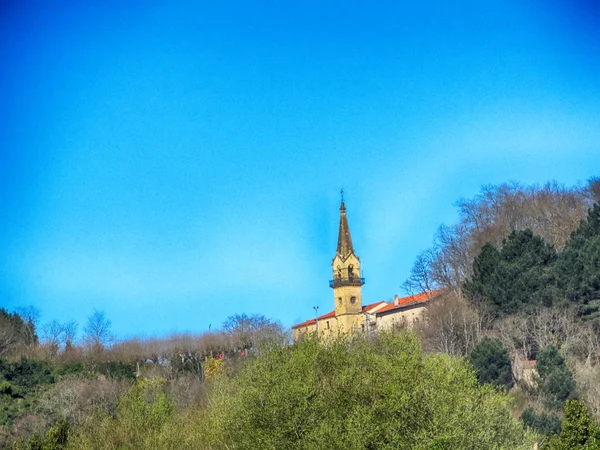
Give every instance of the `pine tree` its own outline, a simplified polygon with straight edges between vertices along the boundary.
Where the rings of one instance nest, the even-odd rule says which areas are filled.
[[[553,267],[557,257],[555,249],[541,238],[534,235],[529,229],[512,233],[503,243],[502,249],[498,250],[488,243],[484,246],[480,255],[475,258],[473,265],[473,278],[464,284],[464,292],[473,303],[485,303],[491,310],[503,315],[512,314],[532,306],[551,306],[558,297]]]
[[[571,236],[557,262],[556,271],[559,287],[563,290],[570,301],[578,304],[580,314],[589,319],[600,320],[600,205],[596,204],[589,212],[586,220],[582,221],[580,226]]]
[[[560,435],[552,437],[546,444],[542,446],[542,450],[595,450],[600,449],[600,428],[588,411],[584,401],[571,400],[566,402],[564,410],[565,414]]]
[[[475,369],[478,380],[481,384],[488,383],[496,386],[502,388],[510,389],[513,384],[512,372],[510,359],[507,351],[498,339],[486,337],[472,351],[469,359]]]

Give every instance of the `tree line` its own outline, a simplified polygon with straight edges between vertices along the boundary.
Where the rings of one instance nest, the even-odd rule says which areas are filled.
[[[253,357],[270,343],[289,344],[290,335],[280,324],[263,316],[242,314],[229,317],[218,331],[198,334],[186,333],[157,338],[117,340],[111,331],[111,322],[102,311],[94,311],[82,328],[83,334],[78,338],[78,327],[75,322],[59,323],[54,321],[38,326],[39,311],[30,307],[10,313],[0,308],[0,333],[3,352],[0,356],[0,448],[41,448],[46,433],[50,432],[65,437],[66,427],[72,430],[94,417],[100,410],[113,415],[127,394],[141,380],[161,380],[161,388],[168,392],[170,404],[183,408],[204,401],[206,381],[222,372],[236,373],[245,360]]]

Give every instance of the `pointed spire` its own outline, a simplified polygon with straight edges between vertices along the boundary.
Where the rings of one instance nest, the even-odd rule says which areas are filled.
[[[345,205],[343,199],[343,189],[341,192],[340,218],[337,249],[337,254],[341,256],[344,260],[350,254],[354,252],[352,242],[351,236],[347,219]]]

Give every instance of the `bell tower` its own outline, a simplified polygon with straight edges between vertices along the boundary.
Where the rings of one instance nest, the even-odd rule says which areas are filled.
[[[332,262],[333,279],[329,283],[334,292],[335,315],[343,331],[349,332],[360,326],[363,320],[362,313],[362,286],[364,282],[362,275],[359,258],[355,255],[348,223],[342,189],[338,238],[336,254]]]

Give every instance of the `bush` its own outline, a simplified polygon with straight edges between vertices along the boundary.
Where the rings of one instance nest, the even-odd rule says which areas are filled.
[[[531,438],[509,414],[507,396],[488,386],[480,386],[470,367],[461,360],[443,355],[424,355],[415,336],[407,332],[380,334],[373,343],[363,337],[322,342],[311,337],[288,348],[274,348],[247,365],[236,379],[221,378],[216,386],[202,427],[203,439],[197,437],[196,446],[214,449],[239,448],[338,449],[423,448],[448,448],[459,449],[482,448],[531,448]]]
[[[561,430],[561,421],[555,414],[537,413],[532,408],[526,408],[520,417],[525,426],[529,427],[538,433],[545,436],[559,434]]]
[[[69,437],[68,448],[77,449],[113,448],[136,449],[161,448],[157,441],[165,424],[172,420],[173,406],[164,392],[165,380],[158,378],[148,380],[139,380],[120,401],[114,416],[105,411],[99,411],[87,419],[81,427],[75,430]]]

